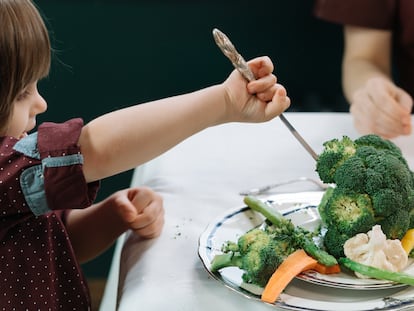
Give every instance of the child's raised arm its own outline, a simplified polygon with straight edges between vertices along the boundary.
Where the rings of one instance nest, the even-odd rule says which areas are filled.
[[[272,74],[273,65],[269,57],[261,57],[248,62],[257,80],[248,83],[237,71],[233,71],[224,83],[191,93],[167,98],[144,104],[134,106],[106,114],[90,122],[83,128],[79,141],[84,159],[84,172],[87,182],[107,177],[133,168],[153,158],[166,151],[190,136],[208,127],[229,122],[262,122],[267,121],[279,115],[290,106],[290,100],[287,96],[285,88],[277,83],[276,77]]]

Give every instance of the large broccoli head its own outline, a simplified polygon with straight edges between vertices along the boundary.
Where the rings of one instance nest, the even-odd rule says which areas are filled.
[[[354,141],[345,136],[340,140],[330,140],[324,144],[324,149],[317,160],[316,171],[324,182],[336,184],[335,190],[328,191],[319,206],[322,221],[328,231],[325,246],[337,249],[337,244],[342,242],[346,237],[351,237],[357,233],[369,231],[374,224],[381,224],[383,231],[389,239],[401,238],[406,231],[414,223],[414,210],[414,176],[400,150],[395,144],[376,135],[371,134],[360,137]],[[413,223],[409,220],[413,218]]]

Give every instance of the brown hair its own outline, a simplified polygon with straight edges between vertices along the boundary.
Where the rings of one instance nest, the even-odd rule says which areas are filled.
[[[48,32],[44,22],[39,12],[31,0],[0,0],[0,131],[3,131],[6,127],[13,110],[12,103],[28,84],[32,83],[46,76],[49,72],[51,59],[51,47]]]

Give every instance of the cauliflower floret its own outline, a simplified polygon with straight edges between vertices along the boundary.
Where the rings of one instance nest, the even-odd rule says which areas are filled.
[[[408,262],[408,257],[399,240],[389,240],[382,231],[380,225],[374,225],[372,230],[366,233],[360,233],[347,240],[344,245],[344,250],[345,256],[359,263],[390,271],[397,272],[406,267]],[[367,277],[356,272],[356,276],[360,278],[367,278]]]

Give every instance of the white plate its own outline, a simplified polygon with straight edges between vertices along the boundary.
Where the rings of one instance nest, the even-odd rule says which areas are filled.
[[[414,288],[386,281],[367,279],[360,279],[342,272],[335,276],[324,275],[312,272],[303,274],[293,281],[288,286],[275,304],[279,308],[291,310],[330,310],[343,311],[394,310],[412,309],[414,305]],[[237,268],[224,268],[217,274],[210,271],[211,262],[216,254],[220,254],[222,245],[227,241],[237,241],[238,237],[253,228],[262,224],[264,217],[245,206],[229,210],[211,223],[201,235],[199,241],[199,256],[208,272],[216,279],[222,282],[228,287],[249,298],[260,299],[262,288],[244,283],[241,278],[243,271]],[[267,196],[264,200],[271,201],[274,206],[287,217],[291,218],[293,223],[309,229],[316,228],[320,221],[316,208],[324,192],[301,192]]]

